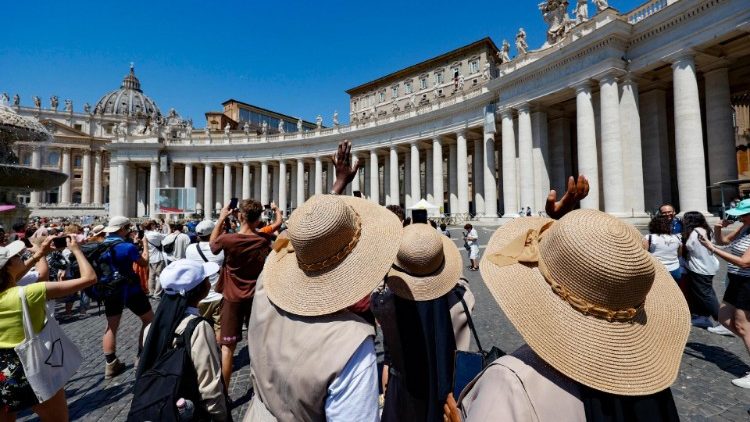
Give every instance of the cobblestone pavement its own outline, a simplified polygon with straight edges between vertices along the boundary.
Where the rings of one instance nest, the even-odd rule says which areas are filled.
[[[747,411],[750,406],[750,391],[733,386],[730,381],[750,370],[750,358],[739,338],[719,336],[693,327],[683,357],[679,376],[673,387],[674,396],[682,421],[750,420]],[[139,321],[126,310],[118,337],[118,357],[129,365],[127,371],[113,380],[103,380],[104,360],[101,350],[101,336],[105,327],[105,320],[94,304],[86,319],[77,319],[61,323],[66,332],[82,350],[85,360],[81,368],[66,386],[71,420],[110,422],[124,420],[128,412],[134,380],[133,362],[135,358]],[[508,352],[520,346],[524,342],[491,297],[478,272],[465,270],[465,274],[477,299],[474,313],[481,340],[488,345],[495,345]],[[250,398],[249,360],[246,341],[239,344],[234,363],[235,371],[230,385],[233,419],[241,420]],[[480,244],[485,244],[495,228],[488,226],[479,226]],[[720,298],[724,290],[725,266],[716,278],[714,284]],[[21,421],[37,420],[33,414],[25,412],[18,416]],[[454,239],[459,246],[460,229],[454,229]],[[465,267],[469,265],[466,254],[462,252]]]

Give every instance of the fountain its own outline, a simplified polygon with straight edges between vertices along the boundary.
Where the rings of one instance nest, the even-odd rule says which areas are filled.
[[[10,224],[19,219],[25,219],[28,215],[28,211],[25,206],[18,204],[16,197],[20,192],[30,190],[39,191],[51,189],[60,185],[66,181],[68,176],[63,173],[55,171],[29,168],[18,165],[18,157],[13,153],[12,146],[17,141],[32,142],[42,144],[49,142],[53,138],[45,127],[36,119],[25,117],[18,114],[4,102],[0,102],[0,210],[5,209],[0,214],[0,222],[7,227]]]

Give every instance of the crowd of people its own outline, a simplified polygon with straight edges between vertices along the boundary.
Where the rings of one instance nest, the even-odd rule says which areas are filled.
[[[35,333],[53,316],[44,305],[49,300],[63,301],[68,315],[77,300],[81,316],[94,300],[103,305],[107,324],[102,340],[105,379],[119,376],[128,366],[117,357],[117,334],[125,307],[140,319],[136,381],[128,420],[169,420],[168,414],[186,420],[231,420],[229,387],[238,342],[246,330],[253,394],[244,421],[304,420],[365,421],[607,420],[668,421],[679,419],[669,386],[675,381],[692,320],[694,325],[739,336],[750,347],[750,200],[740,202],[731,212],[743,226],[726,234],[727,221],[711,229],[702,213],[688,212],[679,220],[672,205],[664,205],[644,238],[633,226],[599,211],[574,209],[589,192],[586,177],[571,178],[561,199],[553,190],[547,200],[546,217],[527,216],[504,224],[493,233],[480,260],[478,231],[468,223],[462,236],[472,271],[480,271],[489,292],[527,344],[506,355],[499,349],[483,350],[473,321],[474,293],[464,276],[461,254],[446,227],[409,219],[399,207],[385,207],[343,193],[359,168],[346,141],[335,154],[336,179],[330,194],[310,197],[284,222],[275,205],[271,216],[256,199],[234,200],[222,209],[217,220],[174,222],[148,220],[139,225],[124,216],[112,216],[105,224],[88,227],[70,223],[62,227],[39,221],[17,226],[0,250],[0,421],[14,420],[17,412],[29,408],[44,421],[68,420],[64,388],[47,400],[39,400],[15,351],[27,339],[21,295],[25,295]],[[729,264],[729,284],[720,307],[711,282],[719,267],[718,257]],[[379,371],[374,342],[376,330],[383,332],[384,360]],[[738,386],[750,389],[750,375],[733,381]],[[470,352],[472,337],[480,352]]]

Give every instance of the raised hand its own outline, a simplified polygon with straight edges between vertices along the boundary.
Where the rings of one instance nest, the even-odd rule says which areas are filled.
[[[589,194],[589,183],[587,179],[584,175],[579,175],[577,180],[572,176],[569,177],[566,192],[558,202],[557,197],[557,193],[554,189],[549,192],[546,202],[545,210],[549,217],[554,219],[558,219],[574,209],[577,204]]]
[[[352,162],[351,151],[351,141],[345,140],[339,144],[337,151],[332,158],[333,160],[336,171],[336,179],[332,188],[332,193],[339,194],[343,192],[347,185],[351,183],[355,175],[359,169],[359,162]]]

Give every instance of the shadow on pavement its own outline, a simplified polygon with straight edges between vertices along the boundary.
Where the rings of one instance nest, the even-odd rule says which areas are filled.
[[[750,371],[750,367],[745,363],[735,354],[717,346],[708,345],[696,342],[688,342],[684,353],[698,359],[713,363],[720,369],[735,376],[742,376]],[[688,349],[692,349],[693,353]]]

